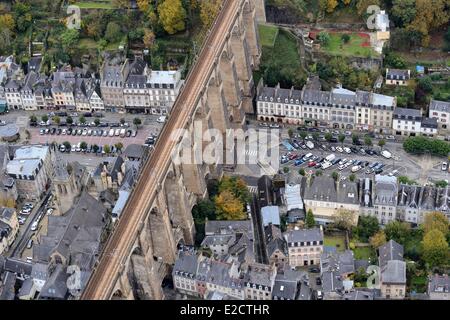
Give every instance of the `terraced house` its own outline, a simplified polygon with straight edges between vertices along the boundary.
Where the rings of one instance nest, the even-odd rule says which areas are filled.
[[[320,264],[320,257],[323,252],[323,231],[321,226],[320,228],[304,229],[295,229],[284,233],[284,237],[288,247],[289,261],[289,266],[294,267],[312,265],[316,265]]]
[[[392,122],[393,112],[396,107],[396,99],[392,97],[359,90],[355,92],[345,89],[340,86],[329,91],[322,91],[320,84],[312,86],[308,83],[302,90],[288,89],[283,89],[278,85],[274,88],[264,86],[261,81],[258,86],[257,101],[257,120],[294,124],[301,124],[339,129],[348,129],[371,130],[384,133],[390,133],[392,129]]]

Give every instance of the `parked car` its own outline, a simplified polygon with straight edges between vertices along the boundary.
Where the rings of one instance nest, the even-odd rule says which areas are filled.
[[[38,227],[38,221],[34,221],[31,226],[31,231],[36,231]]]
[[[26,249],[27,247],[27,249],[31,249],[33,245],[33,240],[31,239],[30,238],[28,242],[27,243]]]
[[[448,163],[447,162],[443,162],[441,166],[441,170],[443,171],[447,171],[448,169]]]

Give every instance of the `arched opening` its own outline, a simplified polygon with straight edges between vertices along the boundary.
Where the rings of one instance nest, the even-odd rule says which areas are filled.
[[[112,297],[112,300],[119,300],[124,299],[124,296],[121,290],[119,289],[115,291]]]

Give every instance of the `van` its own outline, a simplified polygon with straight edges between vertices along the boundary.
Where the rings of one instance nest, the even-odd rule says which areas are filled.
[[[309,149],[314,149],[314,143],[310,141],[308,141],[307,140],[306,145]]]
[[[336,158],[335,154],[332,154],[328,155],[325,159],[326,161],[331,162]]]
[[[393,156],[392,155],[389,151],[385,150],[384,149],[381,153],[382,156],[388,159],[389,159]]]

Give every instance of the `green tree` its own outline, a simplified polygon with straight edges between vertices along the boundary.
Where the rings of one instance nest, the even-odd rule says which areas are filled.
[[[344,143],[345,139],[345,135],[341,133],[341,134],[338,135],[338,141],[342,144]]]
[[[322,170],[318,169],[315,173],[315,177],[316,175],[318,177],[323,175],[323,174]]]
[[[333,222],[335,226],[336,227],[343,230],[350,230],[353,224],[354,224],[355,218],[356,217],[355,213],[349,210],[342,209],[341,208],[333,218]]]
[[[299,134],[303,141],[304,139],[305,141],[305,139],[307,136],[307,132],[305,131],[301,131]]]
[[[333,171],[332,174],[332,178],[336,181],[337,181],[339,177],[339,173],[335,171]]]
[[[119,150],[119,152],[122,151],[123,148],[123,146],[124,148],[123,143],[119,142],[114,145],[118,152]]]
[[[354,182],[356,178],[356,175],[352,173],[352,174],[349,175],[349,180],[352,182]]]
[[[436,229],[440,231],[445,235],[449,232],[449,227],[450,225],[448,220],[445,215],[441,212],[432,212],[425,215],[423,224],[423,228],[425,232],[428,232],[432,230]]]
[[[283,171],[285,174],[289,173],[290,170],[289,167],[283,167]]]
[[[94,121],[94,122],[97,127],[100,123],[100,119],[99,118],[95,118]]]
[[[305,174],[306,174],[304,169],[302,168],[300,169],[299,169],[298,173],[300,174],[298,175],[305,176]]]
[[[69,115],[66,119],[66,123],[69,125],[73,124],[73,118],[70,116]]]
[[[289,128],[288,130],[288,134],[289,138],[292,138],[294,134],[294,132],[292,128]]]
[[[396,221],[390,221],[385,227],[384,231],[388,240],[393,240],[403,245],[405,244],[408,237],[410,231],[410,227],[408,223]]]
[[[141,125],[142,122],[140,118],[137,117],[133,119],[133,123],[136,127],[136,128]]]
[[[66,150],[70,150],[71,149],[71,145],[70,142],[66,141],[64,141],[63,144]]]
[[[430,77],[422,77],[418,82],[418,86],[426,93],[431,93],[433,90],[433,85],[432,81]]]
[[[369,147],[371,147],[373,144],[372,139],[368,136],[367,135],[364,139],[365,145]]]
[[[60,40],[63,47],[66,50],[73,48],[75,46],[79,39],[79,31],[76,29],[66,29],[60,36]]]
[[[99,148],[99,146],[95,144],[93,146],[93,152],[96,153],[98,152]]]
[[[55,124],[59,125],[61,120],[59,116],[54,116],[52,119]]]
[[[80,143],[80,147],[82,150],[86,150],[87,148],[87,143],[83,141]]]
[[[224,191],[229,191],[237,198],[241,201],[242,205],[250,201],[251,197],[247,185],[243,179],[235,176],[225,176],[219,181],[218,192],[221,193]]]
[[[323,31],[321,31],[317,36],[317,40],[324,46],[328,46],[329,44],[331,39],[330,36],[327,32]]]
[[[37,118],[34,114],[29,117],[30,123],[36,123],[37,122]]]
[[[79,116],[79,123],[84,124],[86,123],[86,120],[84,116]]]
[[[357,144],[359,141],[359,135],[355,134],[352,134],[352,140],[353,144]]]
[[[311,209],[308,209],[305,220],[306,227],[309,228],[313,228],[316,224],[313,213]]]
[[[379,223],[377,218],[372,216],[360,216],[359,218],[357,227],[354,228],[354,232],[358,237],[360,240],[366,242],[380,230]]]
[[[117,23],[113,22],[109,22],[107,25],[104,37],[110,43],[115,43],[121,40],[122,36],[122,32],[121,28]]]
[[[313,140],[318,141],[319,137],[319,133],[317,132],[315,132],[312,134]]]
[[[343,43],[348,43],[350,40],[350,35],[346,33],[344,33],[343,35],[342,33],[341,40]]]
[[[444,180],[440,180],[435,182],[435,186],[439,188],[443,188],[447,187],[448,183],[448,182]]]
[[[329,142],[331,141],[332,137],[333,137],[331,133],[326,133],[325,136],[324,135],[326,141]]]
[[[382,150],[383,148],[384,147],[386,143],[384,139],[380,139],[378,143],[378,145]]]
[[[185,29],[186,12],[182,4],[181,0],[164,0],[158,5],[158,9],[159,17],[161,24],[166,32],[170,34],[174,34]]]
[[[449,253],[449,246],[444,235],[441,231],[437,229],[433,229],[425,234],[422,242],[423,248],[423,259],[429,266],[434,267],[438,267],[448,263]]]
[[[391,10],[392,18],[395,23],[396,27],[405,27],[409,25],[414,19],[416,15],[415,0],[393,0],[392,3],[393,5]]]
[[[372,247],[376,249],[387,242],[386,235],[384,232],[385,231],[380,230],[371,237],[370,238],[370,243]]]
[[[43,122],[47,122],[49,119],[47,115],[42,115],[41,119]]]
[[[221,192],[218,196],[215,197],[215,202],[216,208],[217,218],[221,220],[242,220],[246,218],[246,213],[244,212],[242,202],[237,198],[230,192],[230,191],[226,190]]]
[[[216,218],[215,205],[211,200],[207,199],[199,201],[193,208],[192,211],[192,215],[195,222],[196,223],[204,223],[206,219],[211,220],[215,220]]]
[[[203,27],[207,28],[211,25],[217,15],[220,8],[221,2],[220,0],[204,0],[200,2],[200,17],[202,21]]]
[[[105,146],[104,144],[103,151],[107,154],[108,154],[112,151],[111,150],[110,146],[106,144]]]

